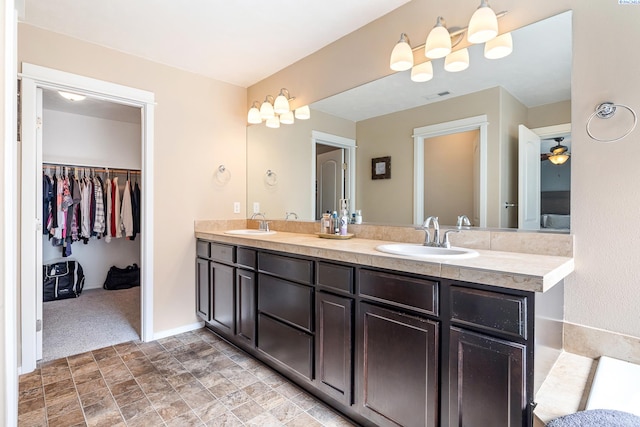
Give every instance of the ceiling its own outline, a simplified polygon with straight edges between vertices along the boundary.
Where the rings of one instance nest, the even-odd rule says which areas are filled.
[[[218,80],[247,88],[404,4],[410,0],[332,0],[312,1],[290,0],[179,0],[26,0],[22,22]]]
[[[83,101],[71,101],[61,96],[57,90],[49,89],[43,89],[43,108],[45,109],[100,118],[110,120],[140,124],[141,122],[141,109],[139,108],[95,98],[88,95]]]

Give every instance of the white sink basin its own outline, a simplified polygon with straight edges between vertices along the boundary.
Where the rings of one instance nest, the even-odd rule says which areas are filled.
[[[276,234],[276,231],[269,230],[269,231],[262,230],[256,229],[238,229],[234,230],[231,230],[225,231],[225,234],[238,235],[267,235]]]
[[[425,246],[420,244],[399,243],[395,244],[388,244],[377,246],[375,249],[381,252],[399,255],[415,257],[426,259],[439,259],[443,260],[452,259],[463,259],[475,257],[479,255],[477,251],[470,249],[456,247],[446,248]]]

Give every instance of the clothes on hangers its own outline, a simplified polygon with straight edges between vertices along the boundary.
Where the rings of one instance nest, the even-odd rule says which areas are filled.
[[[70,167],[63,167],[61,174],[59,166],[54,174],[50,176],[43,172],[42,182],[43,188],[43,221],[45,225],[43,234],[48,236],[53,245],[62,247],[62,256],[69,256],[72,252],[72,243],[82,241],[86,244],[92,239],[104,238],[107,243],[113,238],[126,237],[132,241],[140,231],[140,188],[137,183],[133,186],[131,180],[126,179],[121,197],[117,176],[110,180],[108,176],[103,179],[94,173],[80,178],[69,171]]]

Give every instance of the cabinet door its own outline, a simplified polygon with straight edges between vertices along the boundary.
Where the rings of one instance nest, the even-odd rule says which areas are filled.
[[[453,327],[450,329],[449,376],[449,426],[469,427],[526,426],[526,422],[525,349],[523,345]]]
[[[247,345],[253,347],[255,343],[256,315],[256,298],[255,273],[248,270],[238,269],[236,271],[236,337]]]
[[[352,324],[353,299],[337,296],[319,291],[316,295],[316,321],[317,325],[316,342],[316,367],[318,387],[346,405],[352,405],[352,371],[353,367]]]
[[[197,315],[206,321],[210,321],[211,310],[211,306],[209,274],[209,261],[205,259],[196,258],[196,309]]]
[[[362,340],[361,358],[362,376],[360,380],[362,406],[361,410],[366,417],[381,426],[434,427],[438,425],[438,368],[437,349],[439,324],[437,322],[379,307],[361,303]]]
[[[210,275],[212,298],[210,323],[218,328],[223,332],[230,335],[234,335],[234,267],[214,262],[210,262]]]

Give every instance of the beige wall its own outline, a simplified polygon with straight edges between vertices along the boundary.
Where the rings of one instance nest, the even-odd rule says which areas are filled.
[[[233,214],[233,201],[241,201],[244,205],[246,188],[245,149],[246,89],[206,78],[30,26],[21,24],[18,30],[18,60],[154,92],[157,105],[155,110],[154,149],[155,190],[154,201],[154,329],[156,333],[195,323],[194,273],[195,241],[193,237],[193,220],[200,219],[244,218],[244,214]],[[223,163],[232,172],[232,179],[224,186],[215,185],[214,170]]]
[[[424,208],[425,216],[429,215],[438,216],[440,224],[456,225],[458,215],[467,215],[473,222],[474,214],[474,197],[476,161],[474,154],[479,148],[479,131],[475,130],[425,139],[424,144]]]
[[[606,100],[630,105],[640,111],[640,83],[637,78],[637,71],[640,67],[640,55],[627,43],[621,43],[595,30],[607,24],[624,40],[636,40],[640,35],[640,6],[618,5],[616,1],[547,0],[533,1],[501,0],[491,5],[498,10],[510,10],[500,23],[504,31],[512,30],[567,10],[573,9],[573,62],[571,111],[573,168],[572,175],[572,231],[576,237],[576,271],[566,282],[566,320],[575,323],[632,335],[640,337],[640,288],[637,281],[640,276],[637,242],[640,238],[640,227],[637,219],[640,212],[640,190],[638,186],[637,162],[640,157],[640,128],[620,142],[604,145],[592,141],[585,132],[586,121],[596,105]],[[389,74],[388,59],[391,50],[401,32],[407,32],[413,40],[424,40],[437,15],[445,16],[449,24],[462,26],[469,18],[473,5],[463,5],[457,1],[414,0],[400,8],[261,82],[249,88],[247,102],[286,87],[298,95],[297,106],[312,102]],[[603,151],[616,160],[616,168],[603,170],[601,161]],[[620,120],[609,124],[612,133],[623,133],[627,124]]]
[[[312,150],[311,138],[313,130],[347,138],[355,139],[355,123],[313,110],[309,120],[298,120],[292,125],[283,125],[278,129],[267,128],[264,124],[248,126],[247,131],[247,164],[251,166],[247,170],[247,187],[248,215],[251,216],[253,202],[260,202],[260,212],[266,213],[267,219],[284,219],[285,212],[296,212],[301,219],[312,219],[315,215],[312,202],[314,179],[311,174]],[[267,169],[277,174],[277,182],[270,186],[265,179]]]
[[[500,88],[496,87],[465,96],[461,96],[431,104],[358,122],[356,126],[358,147],[357,154],[357,209],[362,209],[364,221],[369,222],[401,224],[413,224],[413,130],[417,128],[486,114],[489,123],[498,125],[488,127],[488,204],[494,208],[489,209],[487,223],[490,227],[499,227],[499,208],[498,210],[500,153]],[[391,180],[371,180],[371,158],[391,155]]]

